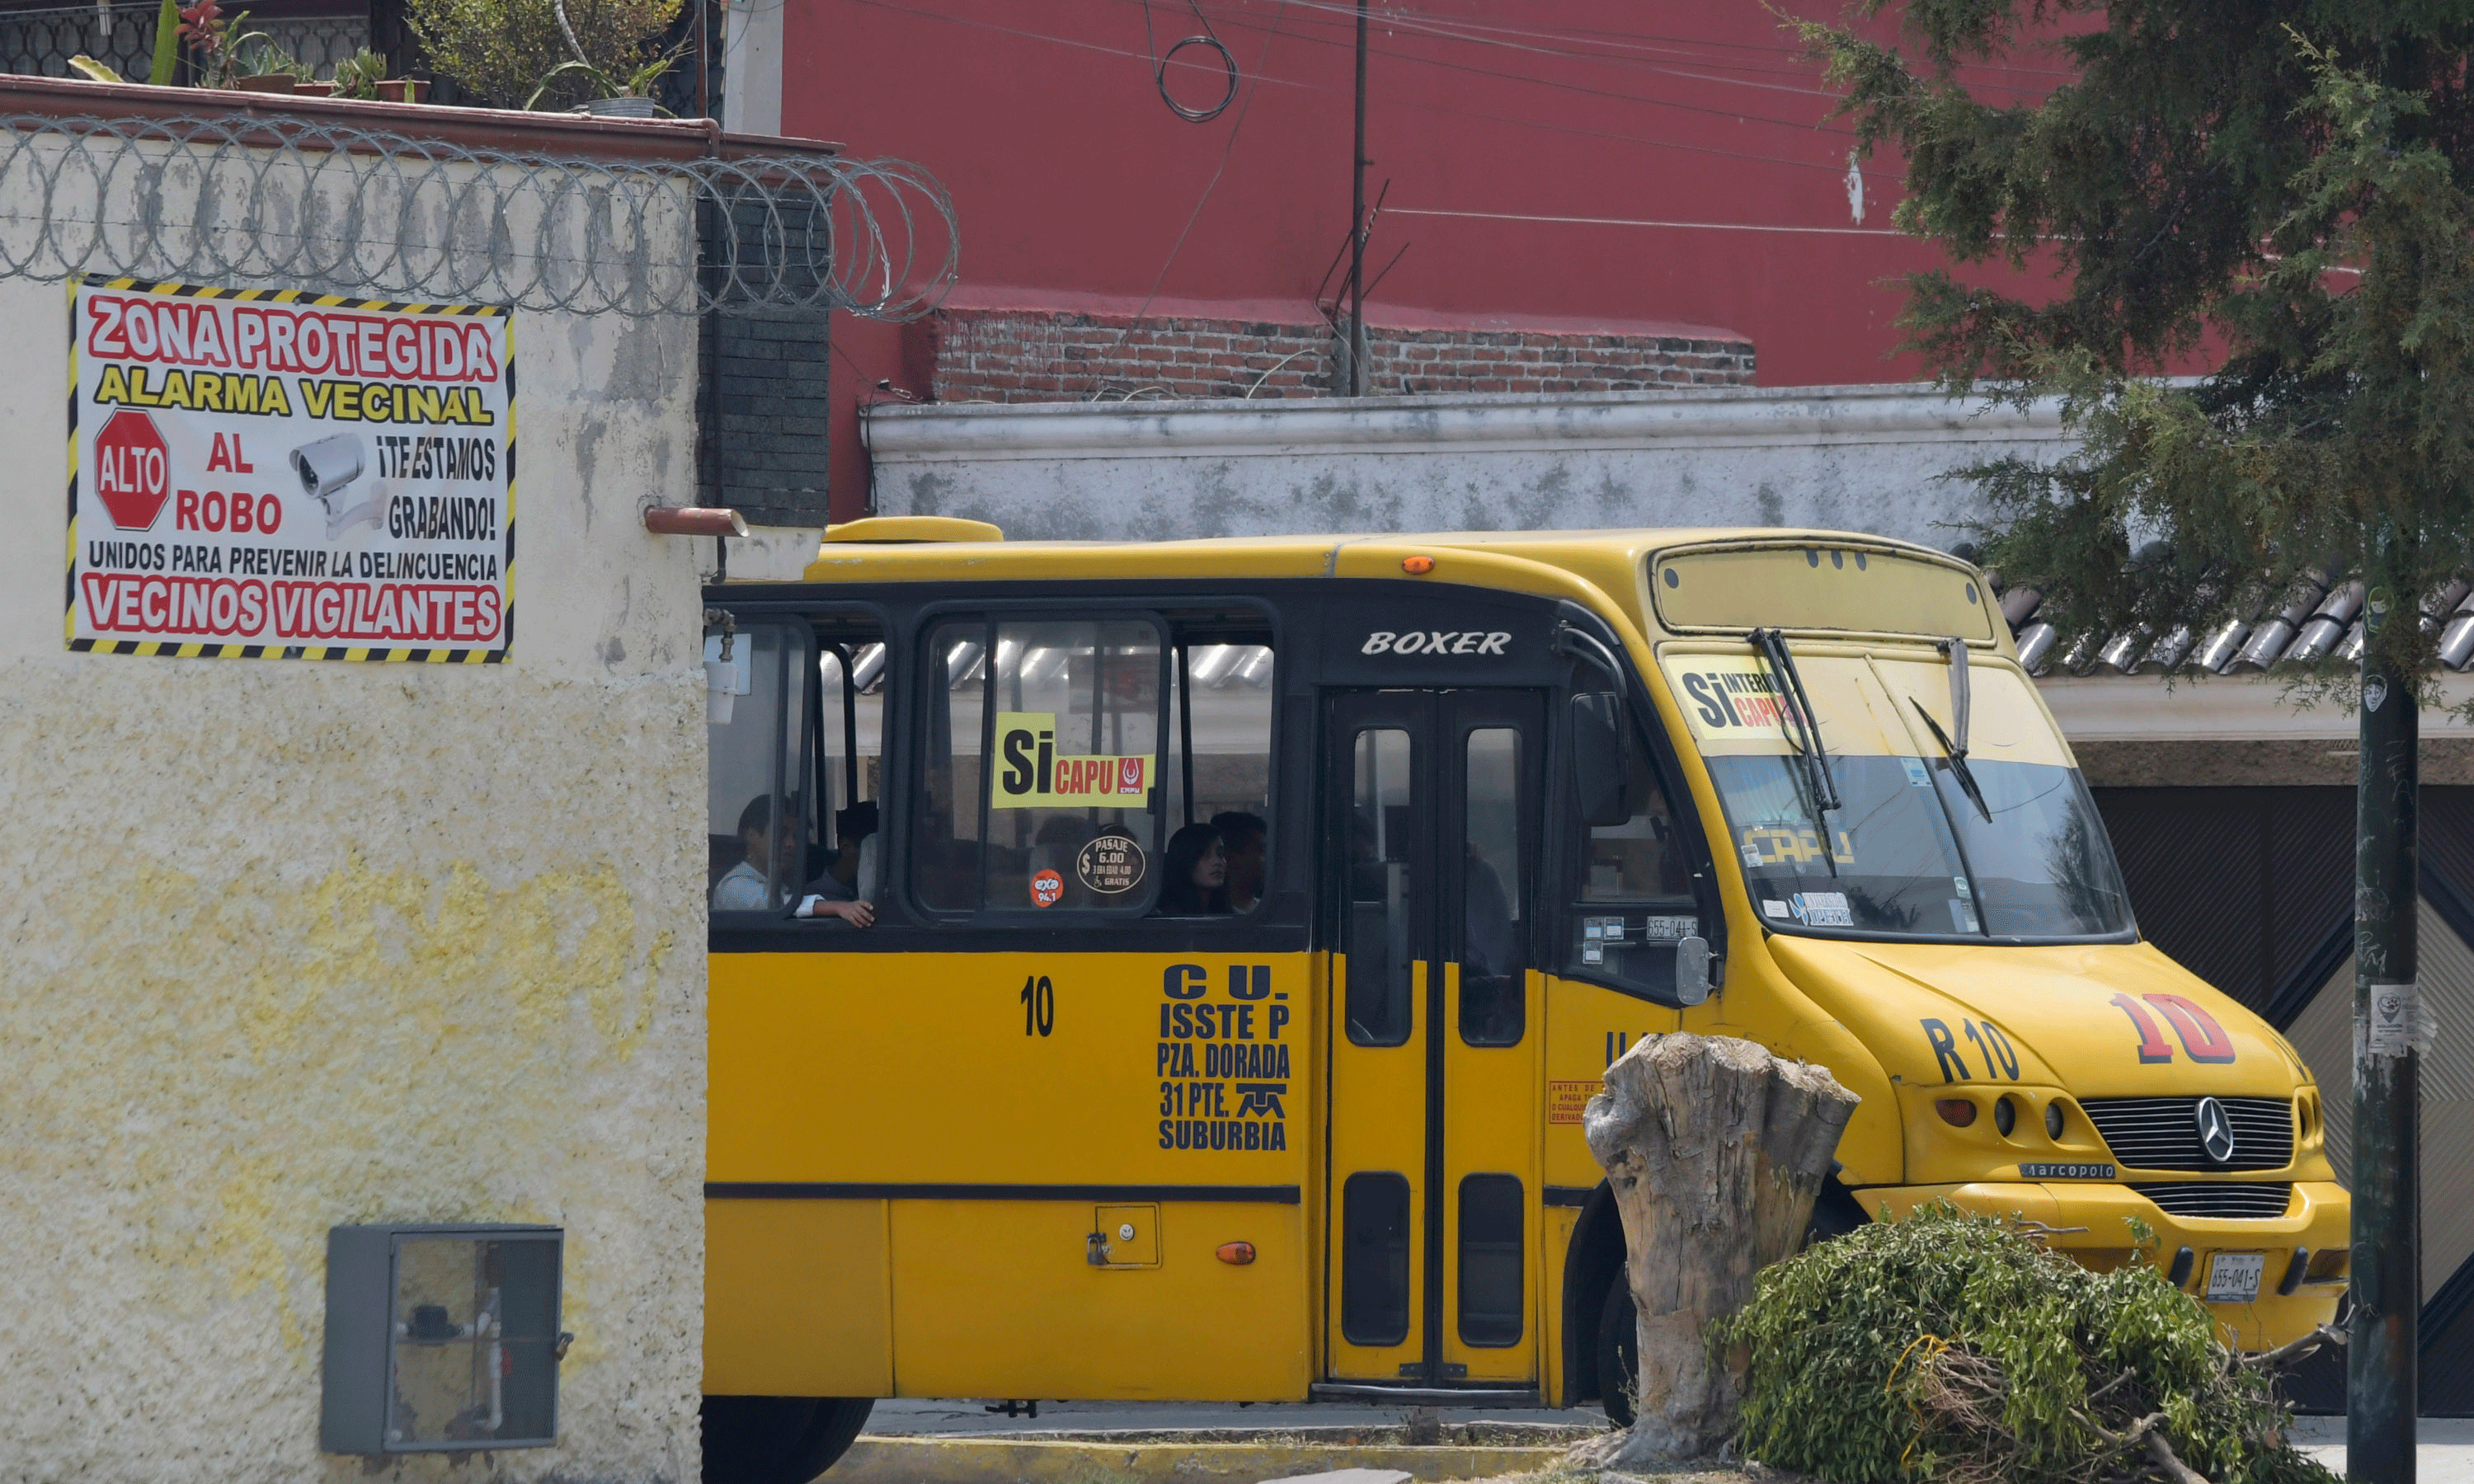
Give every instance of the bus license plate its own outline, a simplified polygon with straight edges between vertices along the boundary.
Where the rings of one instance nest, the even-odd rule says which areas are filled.
[[[2219,1253],[2212,1256],[2205,1291],[2205,1301],[2211,1303],[2250,1303],[2259,1297],[2267,1257],[2265,1253]]]

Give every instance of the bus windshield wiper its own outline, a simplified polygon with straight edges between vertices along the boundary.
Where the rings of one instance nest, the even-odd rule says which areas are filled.
[[[1842,807],[1819,733],[1817,720],[1781,631],[1756,628],[1748,637],[1771,670],[1777,686],[1782,728],[1803,762],[1804,787],[1798,790],[1813,824],[1823,855],[1833,877],[1839,869],[1831,842],[1827,813]]]
[[[1776,629],[1755,629],[1748,637],[1776,676],[1780,696],[1780,709],[1788,739],[1802,756],[1814,803],[1823,812],[1842,808],[1820,736],[1816,717],[1782,634]]]
[[[1911,703],[1945,752],[1953,774],[1985,823],[1992,824],[1992,814],[1967,761],[1970,706],[1968,652],[1964,641],[1956,638],[1935,640],[1936,646],[1950,666],[1953,714],[1952,731],[1946,731],[1917,699],[1910,697]]]

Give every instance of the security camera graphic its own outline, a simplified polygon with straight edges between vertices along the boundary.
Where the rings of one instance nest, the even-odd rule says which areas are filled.
[[[293,449],[289,458],[306,494],[319,501],[327,515],[327,539],[331,541],[355,524],[378,522],[384,515],[385,496],[372,491],[357,504],[347,504],[347,492],[365,471],[366,450],[358,436],[341,432]]]

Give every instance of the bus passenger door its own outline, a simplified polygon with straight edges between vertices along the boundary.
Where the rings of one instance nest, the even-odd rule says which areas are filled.
[[[1539,1230],[1538,979],[1527,964],[1538,873],[1543,702],[1531,691],[1403,691],[1342,694],[1329,702],[1325,768],[1330,814],[1325,860],[1338,948],[1331,975],[1329,1235],[1327,1369],[1331,1380],[1395,1387],[1528,1389],[1538,1378],[1538,1291],[1533,1270]]]

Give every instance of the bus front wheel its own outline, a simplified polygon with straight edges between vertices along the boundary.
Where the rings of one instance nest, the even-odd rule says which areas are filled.
[[[1636,1418],[1637,1391],[1637,1316],[1630,1289],[1627,1266],[1618,1266],[1602,1303],[1594,1354],[1602,1402],[1610,1421],[1619,1427],[1631,1427]],[[1859,1198],[1833,1180],[1826,1182],[1817,1199],[1807,1238],[1807,1247],[1850,1233],[1871,1221]]]
[[[872,1411],[873,1399],[740,1397],[707,1396],[701,1403],[703,1484],[810,1484],[846,1451]]]

